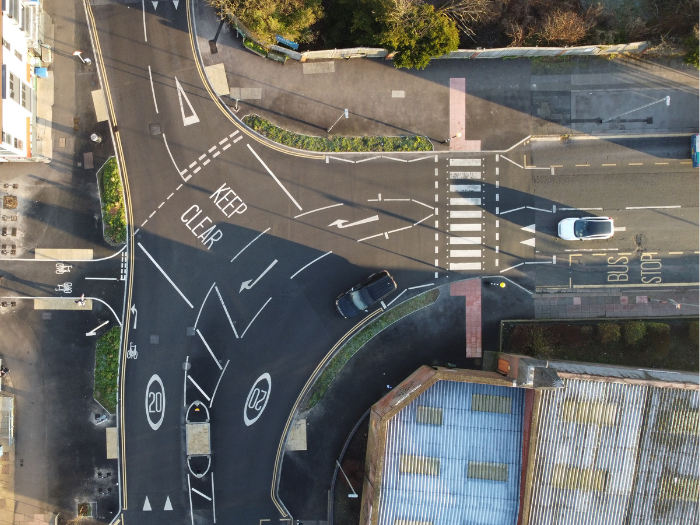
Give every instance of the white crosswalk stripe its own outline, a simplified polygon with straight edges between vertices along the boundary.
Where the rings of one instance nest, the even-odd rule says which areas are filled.
[[[450,205],[464,205],[481,206],[481,198],[450,198]]]
[[[479,223],[454,223],[450,225],[450,231],[481,231],[483,226]]]

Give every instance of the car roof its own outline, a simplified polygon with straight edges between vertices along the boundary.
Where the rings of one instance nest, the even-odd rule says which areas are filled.
[[[604,235],[612,233],[612,220],[588,220],[587,229],[589,235]]]

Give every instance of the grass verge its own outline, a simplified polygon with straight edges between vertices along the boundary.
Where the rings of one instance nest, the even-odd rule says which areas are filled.
[[[335,136],[330,138],[301,135],[278,127],[258,115],[247,115],[242,119],[244,123],[260,134],[273,141],[293,148],[311,151],[328,152],[364,152],[433,151],[433,145],[426,137],[419,136],[393,137],[347,137]]]
[[[244,46],[257,53],[263,56],[263,57],[267,55],[268,51],[263,47],[256,42],[250,39],[245,38],[243,42]]]
[[[323,397],[332,382],[351,357],[368,341],[383,330],[404,317],[418,310],[434,303],[438,298],[440,293],[439,289],[435,288],[408,300],[394,308],[389,310],[360,330],[342,346],[340,350],[330,361],[313,385],[313,391],[306,408],[308,410],[314,407]]]
[[[699,367],[698,344],[698,318],[669,319],[637,319],[598,321],[593,320],[564,322],[513,322],[503,321],[501,325],[501,351],[522,354],[543,359],[576,361],[616,365],[691,371],[697,372]]]
[[[119,327],[113,327],[98,340],[96,348],[95,361],[94,386],[93,397],[108,411],[113,414],[116,413],[116,409],[118,394],[119,343],[120,337],[120,331]]]
[[[126,224],[122,185],[118,166],[115,157],[110,157],[97,174],[98,184],[100,193],[103,223],[104,225],[103,231],[105,239],[109,244],[114,245],[121,244],[126,241]]]

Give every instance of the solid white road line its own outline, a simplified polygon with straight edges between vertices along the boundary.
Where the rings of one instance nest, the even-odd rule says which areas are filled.
[[[389,307],[390,306],[405,293],[407,292],[407,289],[405,289],[391,301],[385,306]]]
[[[150,65],[148,65],[149,79],[152,92],[155,109],[156,113],[159,113],[156,99],[152,77],[152,74]]]
[[[141,243],[137,243],[138,245],[143,251],[146,255],[167,280],[190,307],[190,308],[194,308],[193,304],[188,300],[182,292],[175,284],[172,280],[165,272],[150,254],[143,246]]]
[[[231,360],[228,360],[223,368],[213,393],[211,397],[210,404],[210,408],[212,407],[215,396],[219,386],[221,380],[223,376],[230,361]]]
[[[411,201],[424,206],[430,209],[433,209],[433,207],[432,205],[428,205],[422,202],[418,201],[414,199],[410,199],[413,200]]]
[[[86,280],[100,280],[111,281],[115,281],[119,279],[115,278],[111,278],[93,277],[85,277]]]
[[[214,524],[216,524],[216,520],[215,501],[214,480],[214,474],[212,470],[211,474],[212,494],[212,500],[213,516],[213,520]]]
[[[292,279],[300,273],[305,269],[314,263],[332,253],[332,251],[330,251],[315,259],[300,269],[290,277],[290,281]]]
[[[407,161],[410,162],[415,162],[423,160],[430,159],[433,157],[431,156],[426,156],[428,157],[423,157],[415,159],[409,160]]]
[[[352,160],[341,158],[330,156],[326,156],[326,161],[328,161],[328,159],[332,159],[336,160],[350,163],[354,163],[354,161]]]
[[[624,209],[631,210],[652,209],[670,209],[681,208],[681,206],[679,205],[675,205],[673,206],[653,206],[631,207],[627,207]]]
[[[145,0],[142,0],[142,17],[143,23],[144,37],[144,41],[147,42],[146,20],[145,9]]]
[[[324,210],[332,208],[339,206],[343,206],[343,203],[340,203],[336,204],[320,208],[300,214],[294,217],[296,219],[302,216]]]
[[[224,369],[223,368],[216,357],[214,353],[210,347],[201,333],[199,329],[196,329],[196,331],[202,341],[220,370]]]
[[[257,236],[249,243],[242,249],[237,253],[231,261],[232,262],[251,245],[259,238],[264,234],[272,228],[267,228],[266,230],[262,232]]]
[[[199,495],[205,499],[209,501],[212,501],[212,498],[199,491],[195,488],[192,488],[191,491]]]
[[[187,476],[188,484],[188,492],[190,508],[191,521],[191,525],[194,525],[193,514],[193,510],[191,492],[191,487],[190,476],[188,472]]]
[[[215,281],[211,286],[204,299],[200,307],[197,317],[195,321],[194,326],[196,328],[204,305],[206,302],[212,290],[215,286]]]
[[[429,219],[435,215],[436,214],[432,214],[428,216],[413,224],[413,226],[416,226]]]
[[[219,287],[215,287],[216,292],[223,307],[227,318],[230,324],[237,339],[239,338],[239,336],[237,332],[234,324],[230,316],[222,297],[218,288]]]
[[[373,235],[365,238],[359,239],[358,238],[357,242],[363,242],[363,241],[371,239],[377,237],[385,235],[383,234],[385,233],[381,233],[379,234]]]
[[[185,374],[183,382],[183,405],[186,409],[187,404],[186,401],[186,388],[188,371],[189,357],[189,356],[186,357],[185,370]]]
[[[187,377],[191,382],[200,392],[207,400],[208,401],[210,401],[210,398],[196,382],[188,373]]]
[[[185,182],[186,182],[191,178],[191,174],[186,177],[182,175],[187,171],[185,170],[179,170],[179,169],[174,159],[170,149],[169,148],[166,137],[165,133],[162,134],[164,141],[165,145],[172,162],[176,169],[176,170],[183,180]]]
[[[434,283],[430,283],[428,284],[422,285],[406,288],[409,290],[417,289],[432,286],[434,286]]]
[[[301,212],[302,208],[289,192],[282,184],[276,176],[272,172],[269,168],[258,155],[248,143],[247,146],[249,149],[272,177],[292,201]]]
[[[266,302],[260,309],[253,318],[248,325],[241,335],[241,338],[243,338],[245,334],[258,316],[271,300],[271,296]]]

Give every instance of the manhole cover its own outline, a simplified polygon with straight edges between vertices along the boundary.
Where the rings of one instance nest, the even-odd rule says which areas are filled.
[[[52,312],[43,312],[42,315],[42,319],[45,320],[51,320],[52,318]]]
[[[153,123],[149,125],[150,136],[155,137],[162,135],[161,125],[158,123]]]
[[[195,334],[195,328],[193,327],[187,327],[187,335],[190,336],[194,336]]]
[[[18,204],[18,201],[16,196],[8,195],[3,197],[3,208],[6,209],[16,209]]]
[[[150,339],[151,344],[159,344],[159,336],[157,335],[152,335],[151,334]]]

